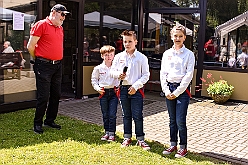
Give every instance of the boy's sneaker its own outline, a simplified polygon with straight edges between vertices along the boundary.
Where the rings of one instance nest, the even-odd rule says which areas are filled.
[[[105,134],[105,135],[101,137],[102,142],[103,141],[107,141],[109,139],[109,135],[107,134]]]
[[[150,148],[148,144],[143,140],[138,140],[136,144],[137,146],[141,146],[144,150],[150,150]]]
[[[107,141],[111,142],[114,141],[115,141],[115,136],[111,135],[109,136]]]
[[[177,150],[177,146],[170,146],[170,147],[162,152],[162,154],[168,155]]]
[[[181,158],[186,156],[187,154],[187,149],[180,149],[180,151],[179,149],[175,155],[176,158]]]
[[[126,147],[130,145],[132,141],[132,140],[128,138],[124,138],[123,143],[122,141],[121,147]]]

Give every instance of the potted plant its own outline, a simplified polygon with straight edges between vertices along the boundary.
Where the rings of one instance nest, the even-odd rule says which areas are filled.
[[[212,78],[212,74],[210,73],[207,74],[207,79],[211,80],[209,81],[211,82],[207,82],[207,80],[203,78],[201,78],[202,81],[207,87],[206,91],[207,89],[208,94],[216,103],[221,104],[225,103],[231,96],[234,91],[234,87],[231,85],[225,80],[224,81],[221,75],[219,81],[214,81],[214,78]]]

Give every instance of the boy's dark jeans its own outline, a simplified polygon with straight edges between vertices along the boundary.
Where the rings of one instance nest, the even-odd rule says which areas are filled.
[[[34,68],[35,75],[36,77],[37,97],[36,110],[34,120],[34,125],[40,125],[40,127],[43,123],[43,118],[46,112],[46,118],[44,122],[47,123],[52,123],[56,119],[58,111],[59,101],[61,94],[61,90],[62,68],[62,64],[61,62],[56,64],[54,64],[38,60],[36,60],[33,68]]]
[[[131,86],[121,86],[120,99],[121,104],[123,113],[124,133],[124,138],[131,138],[132,134],[132,119],[134,120],[135,126],[135,130],[136,138],[139,140],[144,140],[144,134],[145,136],[143,129],[143,112],[142,114],[143,108],[143,97],[139,90],[138,89],[134,95],[129,95],[128,92],[128,88]]]
[[[117,111],[118,99],[115,92],[115,89],[111,88],[112,89],[105,89],[104,88],[105,92],[101,99],[100,98],[100,103],[101,107],[102,115],[103,120],[104,128],[106,132],[115,133],[116,129],[116,115]]]
[[[166,97],[166,102],[168,110],[170,121],[170,125],[169,123],[170,129],[170,141],[173,142],[177,143],[178,141],[178,133],[179,131],[180,143],[178,144],[187,146],[187,132],[186,121],[187,111],[190,99],[189,95],[185,92],[184,92],[175,99],[173,100],[168,100]],[[168,85],[171,92],[172,92],[180,85],[178,84],[170,84]]]

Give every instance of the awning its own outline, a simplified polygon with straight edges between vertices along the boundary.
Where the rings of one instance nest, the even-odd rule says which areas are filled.
[[[158,24],[162,24],[162,19],[163,19],[161,14],[155,13],[149,13],[148,28],[149,30],[157,28],[156,27],[156,23]],[[176,25],[182,25],[178,22],[175,22],[175,23],[169,20],[163,20],[163,22],[165,22],[170,25],[172,26],[174,26],[172,25],[176,23]],[[192,30],[190,30],[190,29],[186,27],[186,35],[192,36]]]
[[[18,12],[13,10],[7,9],[0,7],[0,20],[5,21],[12,21],[13,17],[13,12]],[[27,14],[24,13],[24,21],[30,23],[34,22],[36,18],[36,16]]]
[[[117,29],[130,29],[131,27],[131,23],[121,20],[111,16],[105,15],[103,17],[103,27],[107,27],[112,29],[116,28]],[[88,13],[84,15],[84,25],[87,26],[100,26],[100,13],[96,11],[90,13]]]
[[[248,26],[248,11],[242,14],[237,16],[226,22],[220,25],[215,28],[215,35],[217,36],[219,36],[217,35],[222,36],[240,27],[244,25]]]
[[[193,31],[186,27],[186,31],[186,35],[191,36],[192,36],[193,32]],[[185,27],[185,26],[181,24],[178,22],[176,22],[176,26],[180,26],[180,25]]]

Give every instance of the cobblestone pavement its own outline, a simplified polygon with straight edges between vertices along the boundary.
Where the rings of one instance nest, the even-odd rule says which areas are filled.
[[[188,135],[188,150],[191,152],[195,152],[212,157],[233,163],[247,165],[248,163],[248,105],[243,103],[233,102],[228,102],[223,105],[217,105],[212,100],[192,98],[189,106],[187,119]],[[146,139],[156,141],[162,144],[169,145],[169,119],[164,98],[159,96],[159,94],[154,92],[146,92],[146,97],[144,100],[144,127],[146,135]],[[102,125],[102,121],[99,102],[98,98],[87,98],[89,99],[75,100],[74,99],[62,100],[60,103],[59,113],[64,115],[95,124]],[[123,132],[121,109],[119,105],[117,116],[117,131]]]

